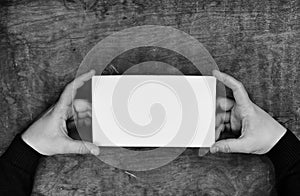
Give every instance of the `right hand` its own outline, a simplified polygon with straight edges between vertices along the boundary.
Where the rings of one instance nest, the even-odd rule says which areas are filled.
[[[229,153],[231,152],[244,153],[263,154],[268,152],[280,139],[286,132],[285,128],[267,113],[250,100],[246,91],[241,82],[226,74],[214,69],[213,74],[218,80],[231,89],[232,89],[235,101],[227,98],[217,98],[217,107],[218,107],[225,112],[217,114],[216,119],[216,140],[225,127],[234,133],[240,134],[239,138],[235,139],[226,139],[217,141],[210,149],[210,153],[222,152]]]

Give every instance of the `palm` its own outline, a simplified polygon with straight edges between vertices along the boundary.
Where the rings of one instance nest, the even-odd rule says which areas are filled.
[[[75,122],[79,124],[83,123],[90,124],[91,110],[91,104],[87,100],[77,99],[73,100],[77,89],[81,87],[84,83],[86,81],[90,80],[95,73],[93,70],[89,72],[80,76],[67,86],[61,95],[59,101],[52,107],[22,135],[23,140],[28,144],[34,149],[40,153],[46,155],[50,155],[68,153],[91,153],[96,155],[100,152],[97,146],[89,142],[72,140],[68,135],[66,123],[67,119],[74,119]]]

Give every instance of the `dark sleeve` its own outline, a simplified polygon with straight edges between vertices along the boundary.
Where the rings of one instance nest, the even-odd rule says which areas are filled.
[[[278,195],[295,195],[300,196],[300,142],[297,138],[291,131],[287,130],[285,134],[279,141],[267,154],[274,166],[275,172],[276,183],[275,187],[277,191]]]
[[[25,195],[29,195],[31,194],[35,171],[38,165],[39,160],[42,155],[41,155],[24,142],[21,137],[21,134],[18,134],[14,139],[4,154],[0,158],[0,196],[12,195],[16,196]]]

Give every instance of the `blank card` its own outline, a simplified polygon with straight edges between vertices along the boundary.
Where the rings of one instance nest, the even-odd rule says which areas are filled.
[[[216,79],[211,76],[156,75],[117,75],[112,76],[94,76],[92,79],[92,127],[93,143],[99,146],[140,147],[210,147],[215,141],[215,111],[216,89]]]

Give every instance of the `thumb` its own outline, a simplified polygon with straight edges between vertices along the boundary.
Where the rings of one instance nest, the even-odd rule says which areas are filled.
[[[237,139],[226,139],[218,141],[210,148],[210,152],[212,153],[221,152],[227,153],[236,152],[244,152],[243,149],[243,139],[239,138]]]
[[[69,143],[66,149],[66,153],[86,154],[92,154],[97,156],[98,154],[99,156],[100,151],[99,147],[93,144],[93,143],[82,141],[77,140],[72,140],[67,143]]]

